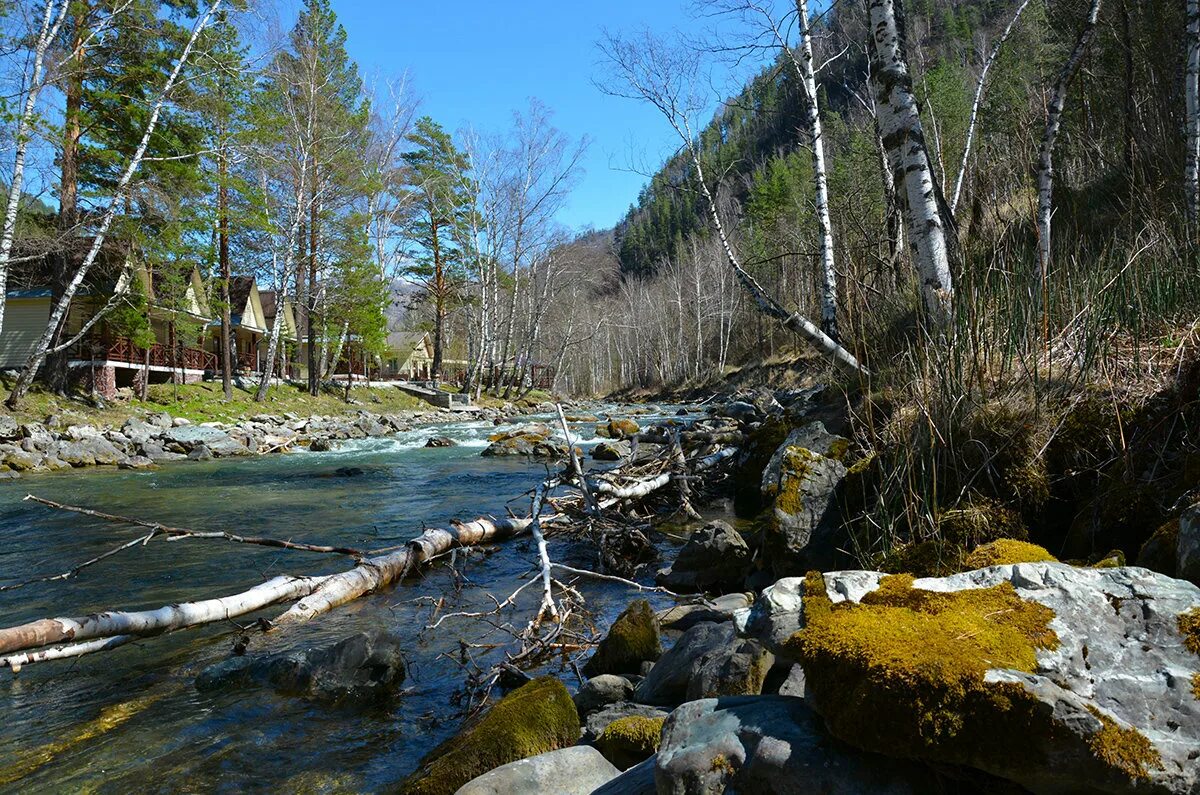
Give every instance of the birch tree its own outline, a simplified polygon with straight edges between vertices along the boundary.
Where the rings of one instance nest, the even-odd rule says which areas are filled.
[[[1185,119],[1187,134],[1186,144],[1185,183],[1187,219],[1191,229],[1190,234],[1194,241],[1200,228],[1200,0],[1187,0],[1186,11],[1186,24]]]
[[[880,130],[895,181],[904,198],[909,240],[914,250],[926,317],[934,328],[948,326],[954,311],[954,292],[950,268],[946,229],[941,211],[933,169],[926,146],[911,77],[903,50],[901,18],[903,11],[900,0],[870,0],[868,8],[871,27],[871,70]]]
[[[1075,43],[1053,86],[1047,106],[1045,126],[1039,152],[1037,168],[1038,201],[1037,214],[1038,244],[1038,258],[1035,276],[1036,303],[1043,305],[1046,299],[1047,281],[1051,264],[1051,227],[1053,207],[1054,155],[1063,115],[1068,89],[1094,36],[1102,0],[1091,0],[1086,18],[1080,30]]]
[[[719,210],[714,187],[710,186],[692,121],[705,105],[704,99],[696,90],[700,67],[698,59],[679,50],[666,47],[646,32],[633,41],[609,34],[599,45],[614,75],[614,82],[603,87],[609,94],[648,102],[661,113],[678,136],[692,166],[692,175],[702,194],[727,262],[760,312],[779,321],[785,327],[806,341],[832,363],[850,373],[865,375],[867,371],[852,354],[800,313],[790,311],[765,291],[755,278],[746,271],[727,232]]]
[[[103,313],[103,309],[88,322],[75,337],[57,346],[52,346],[75,295],[101,251],[108,232],[121,209],[131,181],[139,169],[163,108],[167,103],[200,36],[220,7],[223,0],[215,0],[197,16],[190,36],[166,81],[154,101],[141,139],[131,158],[122,172],[107,206],[100,217],[91,245],[81,264],[76,268],[61,296],[52,308],[47,325],[5,402],[10,410],[17,410],[48,354],[66,349],[91,328]]]

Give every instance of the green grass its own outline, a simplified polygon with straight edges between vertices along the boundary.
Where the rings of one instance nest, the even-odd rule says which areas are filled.
[[[147,400],[109,401],[106,408],[96,409],[84,400],[54,395],[35,386],[15,415],[19,422],[43,421],[49,415],[68,410],[90,423],[120,425],[129,417],[164,411],[196,422],[231,421],[257,414],[337,415],[352,414],[362,410],[379,413],[415,410],[433,410],[432,406],[417,398],[390,387],[372,388],[355,387],[350,394],[355,404],[346,404],[342,389],[327,390],[317,397],[309,396],[306,391],[291,385],[273,385],[263,403],[255,403],[253,390],[234,388],[233,399],[226,403],[220,382],[181,385],[159,384],[150,386]],[[0,393],[7,398],[7,385]]]

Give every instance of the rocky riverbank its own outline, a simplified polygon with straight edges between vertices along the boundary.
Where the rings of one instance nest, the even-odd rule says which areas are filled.
[[[551,405],[522,408],[510,406],[459,411],[436,410],[375,413],[365,410],[345,416],[280,414],[259,414],[235,421],[197,423],[162,412],[147,412],[143,416],[127,418],[121,425],[90,424],[84,416],[65,411],[48,416],[44,421],[20,423],[10,416],[0,414],[0,478],[19,478],[23,473],[52,472],[92,466],[112,466],[129,469],[141,469],[179,461],[202,461],[211,459],[281,453],[304,449],[325,452],[348,440],[385,437],[429,424],[469,420],[502,421],[522,415],[554,411]]]
[[[863,492],[882,487],[868,478],[879,454],[828,428],[844,428],[812,392],[751,396],[713,409],[711,413],[740,424],[742,448],[727,494],[754,518],[739,529],[719,520],[694,528],[672,562],[655,577],[661,585],[698,596],[660,612],[639,598],[615,620],[572,684],[574,714],[561,717],[565,692],[556,680],[540,679],[513,690],[473,729],[434,751],[406,783],[406,792],[484,793],[957,792],[1200,793],[1200,589],[1194,581],[1200,541],[1200,503],[1194,490],[1164,530],[1142,532],[1132,548],[1062,563],[1035,539],[1069,551],[1081,523],[1051,535],[999,499],[944,514],[944,537],[910,540],[892,550],[855,552],[851,511],[862,511]],[[693,437],[731,435],[699,427]],[[631,433],[633,444],[660,431]],[[1103,537],[1105,520],[1098,518],[1093,532]],[[502,726],[488,723],[496,712],[505,716]],[[447,747],[459,764],[443,764]],[[1146,565],[1127,567],[1126,554]]]

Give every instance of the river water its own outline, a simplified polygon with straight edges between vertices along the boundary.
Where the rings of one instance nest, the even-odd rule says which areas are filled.
[[[423,634],[431,609],[428,597],[447,596],[447,611],[490,608],[489,591],[501,599],[521,584],[537,555],[530,540],[523,538],[503,543],[491,554],[472,554],[456,565],[466,582],[456,594],[454,569],[440,564],[383,593],[373,594],[283,635],[254,636],[249,649],[277,651],[332,642],[359,630],[385,627],[404,639],[412,665],[405,693],[386,707],[331,707],[277,694],[268,689],[199,693],[192,682],[203,666],[227,657],[237,629],[228,623],[188,630],[83,658],[27,666],[17,676],[0,669],[0,792],[368,792],[386,790],[409,774],[425,751],[454,732],[460,719],[452,697],[465,681],[460,666],[439,655],[457,652],[459,639],[484,640],[488,626],[459,618]],[[505,506],[544,477],[544,466],[529,461],[480,457],[491,424],[460,423],[422,428],[390,438],[354,442],[337,451],[170,465],[148,473],[98,469],[0,482],[0,584],[58,572],[146,532],[21,501],[26,494],[194,529],[213,529],[372,549],[401,544],[427,527],[504,511]],[[85,570],[73,581],[36,584],[0,594],[0,626],[56,615],[80,615],[104,609],[141,609],[237,592],[277,574],[327,573],[346,567],[337,557],[206,540],[154,541]],[[609,620],[634,596],[621,586],[586,581],[579,586],[600,620]],[[554,558],[579,560],[566,541],[550,542]],[[423,448],[431,435],[448,435],[460,444],[449,448]],[[536,607],[538,591],[530,587],[514,622]],[[511,503],[516,511],[528,511],[528,497]],[[353,477],[336,473],[347,466],[363,470]],[[269,618],[286,609],[278,605],[260,613]],[[586,440],[593,428],[581,425],[576,432]]]

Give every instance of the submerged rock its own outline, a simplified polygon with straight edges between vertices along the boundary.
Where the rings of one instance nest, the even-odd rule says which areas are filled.
[[[384,698],[394,693],[406,677],[406,667],[400,638],[385,632],[372,632],[353,635],[331,646],[270,655],[234,657],[205,669],[196,680],[196,687],[202,691],[241,687],[266,686],[283,693],[330,701],[368,701]]]
[[[592,746],[571,746],[503,765],[470,781],[457,790],[456,795],[538,795],[552,792],[561,795],[588,795],[619,775],[620,771]]]
[[[634,601],[622,612],[583,669],[584,675],[590,677],[602,674],[639,674],[643,662],[657,660],[663,653],[658,620],[648,601],[643,599]]]
[[[830,795],[858,795],[862,793],[912,793],[929,791],[930,775],[901,762],[858,751],[828,736],[818,719],[801,699],[783,696],[713,698],[690,702],[675,710],[665,724],[654,770],[658,793],[677,795],[731,792]]]
[[[1200,679],[1200,637],[1188,638],[1189,615],[1200,625],[1200,588],[1141,568],[1083,568],[1046,562],[1002,565],[941,578],[888,577],[867,571],[815,574],[782,590],[803,595],[790,621],[800,628],[782,647],[803,664],[810,698],[834,735],[868,750],[935,763],[969,766],[1039,792],[1148,792],[1192,793],[1200,789]],[[751,630],[779,630],[785,623],[780,596],[766,594],[744,623]]]
[[[454,792],[472,779],[506,764],[572,745],[578,740],[580,728],[577,712],[565,687],[556,677],[542,677],[526,684],[505,696],[474,723],[427,754],[416,771],[401,784],[399,791],[408,795],[440,795]]]
[[[448,437],[444,436],[435,436],[428,439],[424,446],[427,448],[443,448],[456,446],[456,442]]]

